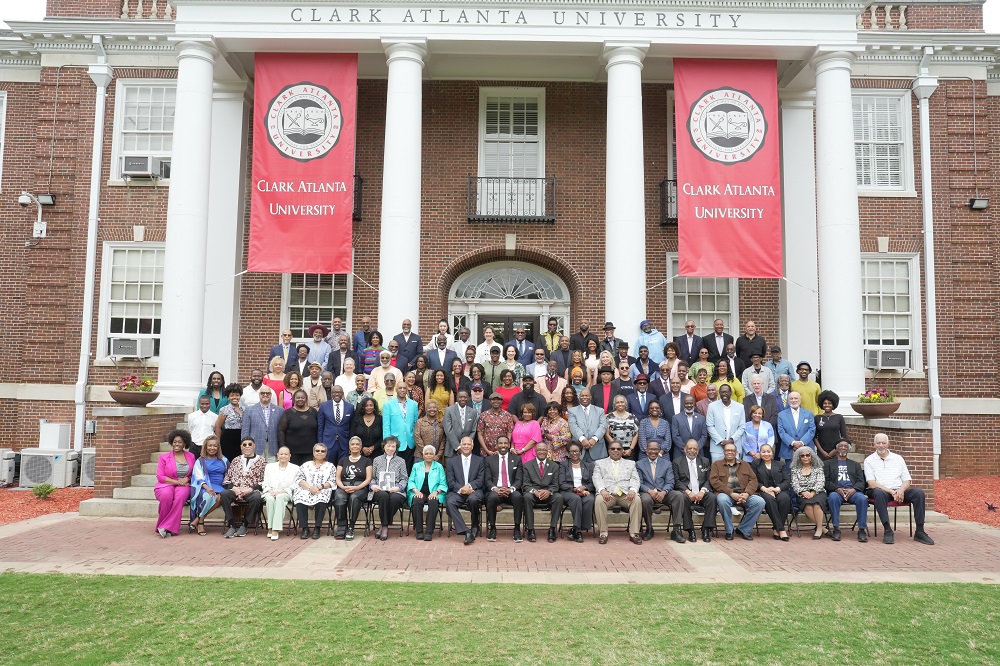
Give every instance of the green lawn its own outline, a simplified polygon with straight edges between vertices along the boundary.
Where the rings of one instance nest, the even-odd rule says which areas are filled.
[[[1000,664],[1000,642],[996,638],[1000,609],[1000,587],[976,585],[906,585],[888,584],[596,586],[410,584],[266,580],[258,581],[139,577],[0,574],[0,663],[7,664],[310,664],[477,665],[484,664],[775,664],[780,666],[806,664]]]

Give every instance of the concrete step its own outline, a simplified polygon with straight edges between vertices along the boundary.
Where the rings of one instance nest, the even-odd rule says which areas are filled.
[[[94,498],[81,502],[79,511],[81,516],[104,517],[141,517],[155,519],[158,515],[158,502],[154,499],[143,500],[129,499]],[[185,520],[187,515],[186,508],[183,513]]]
[[[134,500],[155,500],[154,488],[151,486],[132,486],[128,487],[114,489],[113,496],[115,499]]]
[[[169,443],[165,442],[161,442],[159,446],[159,452],[161,453],[170,451],[172,447]]]
[[[157,471],[157,462],[150,462],[148,463],[143,463],[141,467],[141,474],[146,475],[155,475]]]
[[[155,474],[141,474],[131,476],[131,487],[154,487],[157,481]]]

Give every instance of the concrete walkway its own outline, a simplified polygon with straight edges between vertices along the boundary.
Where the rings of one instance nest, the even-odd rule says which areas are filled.
[[[465,547],[460,537],[435,537],[432,542],[420,542],[392,531],[386,543],[360,534],[352,543],[327,537],[305,541],[283,535],[276,543],[260,535],[224,541],[217,523],[205,537],[186,534],[164,540],[155,535],[149,519],[82,518],[77,514],[54,514],[0,527],[0,571],[209,577],[487,583],[634,584],[804,582],[1000,582],[1000,530],[973,523],[955,521],[927,526],[937,545],[927,547],[911,540],[902,524],[893,546],[881,544],[881,534],[862,545],[847,531],[842,542],[811,540],[808,531],[786,543],[772,540],[768,529],[750,543],[743,540],[677,544],[658,531],[654,540],[638,546],[629,542],[619,530],[604,547],[590,537],[582,545],[562,539],[550,545],[539,530],[539,542],[513,544],[510,530],[501,530],[494,544],[482,538]]]

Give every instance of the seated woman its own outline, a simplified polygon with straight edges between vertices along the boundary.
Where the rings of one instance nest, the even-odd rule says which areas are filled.
[[[278,540],[283,524],[284,515],[296,487],[295,481],[299,471],[299,466],[290,462],[291,456],[290,450],[285,445],[277,450],[277,461],[266,464],[262,487],[265,504],[265,514],[271,540]]]
[[[732,390],[732,401],[742,404],[745,394],[745,390],[742,385],[741,381],[736,378],[727,361],[723,359],[719,361],[716,367],[716,372],[712,379],[712,384],[718,388],[723,384],[729,385]]]
[[[848,437],[846,423],[842,415],[833,413],[839,404],[839,397],[836,392],[825,390],[819,393],[817,400],[822,413],[815,418],[816,431],[814,441],[820,462],[835,458],[837,454],[836,449],[837,443]]]
[[[752,462],[760,458],[761,448],[765,445],[769,445],[773,448],[775,441],[775,431],[769,422],[763,420],[764,409],[759,405],[754,405],[750,410],[751,420],[746,423],[743,445],[744,461]]]
[[[374,535],[377,539],[384,541],[387,539],[388,529],[393,517],[404,505],[406,501],[407,477],[405,462],[397,455],[398,439],[391,435],[382,442],[383,454],[374,459],[372,481],[370,488],[369,500],[379,507],[379,517],[381,526]]]
[[[187,430],[175,430],[168,434],[166,440],[171,446],[171,450],[160,455],[157,463],[156,482],[153,493],[159,504],[156,531],[162,539],[179,533],[183,509],[190,496],[190,475],[195,463],[195,455],[185,449],[193,443]]]
[[[333,504],[336,515],[337,527],[334,535],[336,539],[353,540],[355,525],[363,503],[368,498],[368,487],[372,479],[372,461],[361,454],[362,442],[359,436],[350,438],[348,446],[349,453],[341,458],[337,464],[335,480],[337,487],[335,491]]]
[[[210,434],[203,442],[201,456],[195,463],[191,475],[191,491],[189,532],[197,531],[199,535],[207,535],[204,526],[204,517],[221,506],[220,494],[223,489],[223,480],[230,461],[222,454],[219,438]]]
[[[789,537],[785,529],[785,524],[791,509],[791,499],[789,495],[790,484],[785,472],[784,465],[779,461],[774,460],[774,449],[773,444],[763,444],[760,448],[760,457],[751,464],[759,482],[758,493],[765,501],[765,510],[771,521],[774,532],[773,536],[774,540],[788,541]]]
[[[436,523],[439,506],[444,503],[447,490],[446,474],[442,465],[434,460],[436,452],[434,446],[428,445],[422,449],[422,461],[413,465],[407,484],[407,494],[416,533],[417,540],[431,541]]]
[[[302,464],[296,478],[296,487],[292,496],[302,530],[301,539],[319,539],[323,522],[335,485],[336,467],[326,460],[327,448],[323,443],[318,442],[312,447],[313,459]],[[310,532],[308,520],[309,507],[314,507],[314,529]]]
[[[825,477],[821,462],[815,459],[814,451],[807,446],[802,446],[794,452],[791,465],[791,489],[803,511],[816,524],[816,531],[812,539],[819,541],[827,531],[824,525],[824,516],[827,499],[825,488]]]

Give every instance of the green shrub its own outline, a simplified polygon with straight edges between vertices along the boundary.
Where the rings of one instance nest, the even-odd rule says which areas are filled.
[[[57,489],[51,483],[43,483],[33,487],[32,492],[37,498],[45,500]]]

